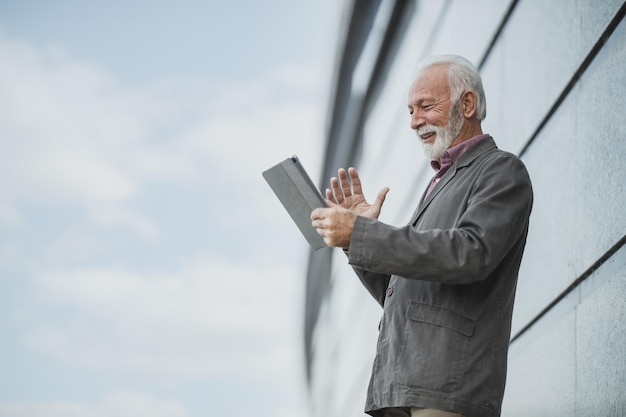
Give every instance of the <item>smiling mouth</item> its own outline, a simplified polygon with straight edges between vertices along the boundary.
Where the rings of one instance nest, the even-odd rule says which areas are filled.
[[[425,141],[429,139],[431,137],[435,135],[435,132],[429,132],[421,135],[422,140]]]

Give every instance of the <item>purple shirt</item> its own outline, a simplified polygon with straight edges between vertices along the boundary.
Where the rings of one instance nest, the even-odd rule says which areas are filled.
[[[491,136],[488,134],[483,134],[471,138],[460,143],[446,150],[439,161],[431,160],[431,166],[436,172],[436,173],[430,185],[426,195],[430,194],[432,190],[452,164],[456,162],[468,149],[481,140]]]

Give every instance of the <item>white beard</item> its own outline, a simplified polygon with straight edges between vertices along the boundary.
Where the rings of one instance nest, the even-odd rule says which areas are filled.
[[[432,125],[427,125],[418,129],[416,132],[420,139],[423,134],[434,132],[436,136],[434,143],[422,143],[424,153],[429,159],[438,161],[444,153],[450,146],[453,142],[455,138],[451,133],[449,128],[445,127],[440,127]]]
[[[422,141],[423,149],[426,156],[432,160],[438,161],[452,144],[460,132],[464,121],[461,113],[459,110],[457,105],[452,107],[450,114],[450,119],[447,125],[442,127],[431,125],[425,125],[415,130],[416,134],[422,140],[422,135],[429,133],[435,133],[436,137],[434,143],[425,143]]]

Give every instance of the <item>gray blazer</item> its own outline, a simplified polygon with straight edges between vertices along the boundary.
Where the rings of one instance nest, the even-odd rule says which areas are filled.
[[[532,203],[532,186],[524,165],[516,156],[498,149],[492,138],[485,138],[471,147],[445,174],[428,197],[422,200],[408,225],[396,228],[375,220],[359,217],[355,224],[347,258],[366,288],[384,308],[376,354],[366,402],[366,412],[376,417],[378,409],[390,407],[423,407],[455,411],[467,417],[499,416],[505,383],[512,311],[519,268],[525,244]]]

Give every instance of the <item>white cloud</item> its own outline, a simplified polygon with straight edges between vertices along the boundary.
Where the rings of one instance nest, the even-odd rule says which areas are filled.
[[[5,203],[0,202],[0,227],[9,228],[13,228],[22,225],[24,221],[24,217],[13,205]]]
[[[189,80],[172,79],[158,84],[129,88],[122,85],[104,71],[72,58],[59,49],[38,49],[30,45],[0,37],[0,124],[4,134],[0,155],[0,190],[4,203],[0,212],[0,224],[18,225],[28,221],[18,209],[22,203],[80,204],[93,214],[87,217],[97,222],[128,227],[143,236],[159,234],[158,226],[146,213],[129,210],[128,203],[141,198],[147,185],[160,181],[198,183],[198,189],[206,189],[206,184],[219,182],[236,193],[250,194],[254,206],[265,207],[274,198],[261,177],[261,172],[281,160],[298,153],[316,181],[323,148],[323,117],[319,105],[319,74],[296,67],[286,66],[246,83],[211,87],[206,80],[194,80],[199,92],[189,95]]]
[[[169,80],[138,87],[125,86],[103,70],[77,60],[56,48],[43,49],[0,37],[0,127],[4,136],[0,144],[0,228],[10,229],[26,228],[32,235],[8,234],[0,244],[0,260],[7,260],[24,275],[33,275],[32,285],[37,295],[27,294],[16,313],[28,347],[35,352],[88,369],[173,381],[226,377],[276,386],[291,396],[302,372],[300,331],[303,271],[300,266],[277,266],[278,250],[294,258],[307,247],[278,241],[286,226],[297,239],[300,235],[260,175],[263,170],[296,152],[316,180],[323,147],[323,119],[318,104],[317,75],[295,67],[285,67],[245,84],[213,86],[205,80]],[[143,239],[129,243],[159,245],[169,240],[164,215],[186,224],[194,222],[177,212],[152,210],[152,204],[160,201],[163,184],[187,186],[194,193],[206,193],[216,208],[211,221],[233,232],[227,236],[214,236],[214,240],[236,242],[260,224],[277,225],[266,244],[249,253],[233,253],[231,257],[209,253],[193,260],[171,258],[167,264],[182,265],[174,272],[132,268],[133,253],[110,256],[114,266],[98,258],[99,253],[111,254],[114,239],[123,240],[128,229]],[[115,394],[96,406],[65,402],[0,405],[0,416],[124,416],[129,415],[186,416],[179,404],[139,396]],[[76,216],[48,214],[49,207],[71,208]],[[54,223],[58,218],[62,223],[36,237],[38,225]],[[203,247],[195,247],[188,256],[207,250]],[[131,412],[133,404],[141,404],[141,412]],[[151,251],[141,246],[142,256]],[[197,232],[210,235],[210,229]]]
[[[46,265],[58,265],[59,261],[63,264],[69,262],[79,261],[83,259],[87,259],[94,253],[101,249],[102,243],[91,234],[83,230],[73,230],[68,228],[65,232],[55,239],[47,246],[42,256],[42,263]],[[15,262],[16,266],[19,263]]]
[[[0,417],[135,417],[140,416],[163,417],[185,417],[189,415],[185,407],[177,401],[158,398],[142,393],[125,391],[114,393],[104,398],[99,405],[90,405],[66,401],[56,401],[45,403],[19,403],[15,402],[0,404]]]
[[[99,226],[117,226],[126,227],[134,231],[140,236],[147,240],[156,240],[159,236],[159,232],[158,227],[153,220],[149,219],[146,215],[142,215],[136,211],[131,209],[119,206],[107,206],[101,205],[92,209],[91,214],[91,220]]]
[[[15,242],[11,242],[7,244],[0,245],[0,265],[4,265],[5,267],[10,266],[21,264],[23,255],[21,248],[19,243]],[[6,275],[2,278],[8,278]]]
[[[316,87],[320,81],[319,75],[295,67],[283,67],[249,84],[227,86],[219,92],[213,103],[219,105],[219,110],[211,105],[202,121],[184,132],[181,139],[193,153],[198,153],[212,165],[231,178],[249,184],[251,178],[260,177],[261,172],[275,163],[296,153],[309,162],[310,169],[314,172],[321,159],[324,143],[324,133],[323,114],[318,105],[319,93]]]
[[[124,115],[124,99],[118,99],[114,82],[102,72],[85,64],[74,61],[56,49],[38,50],[27,44],[0,39],[0,59],[3,63],[0,72],[0,124],[3,129],[3,151],[0,155],[0,169],[3,180],[0,185],[4,198],[23,199],[39,201],[60,200],[115,201],[126,198],[135,192],[136,183],[116,164],[114,156],[119,145],[130,143],[142,130],[130,115]]]
[[[298,376],[290,368],[299,365],[299,338],[294,337],[299,324],[300,302],[293,294],[300,294],[299,273],[284,267],[267,265],[235,266],[219,260],[206,258],[191,264],[172,274],[130,272],[118,270],[94,269],[42,273],[35,281],[36,290],[49,307],[60,306],[73,309],[73,320],[64,322],[51,316],[40,326],[35,326],[28,338],[30,347],[66,361],[89,367],[134,371],[170,379],[229,376],[272,383]]]

